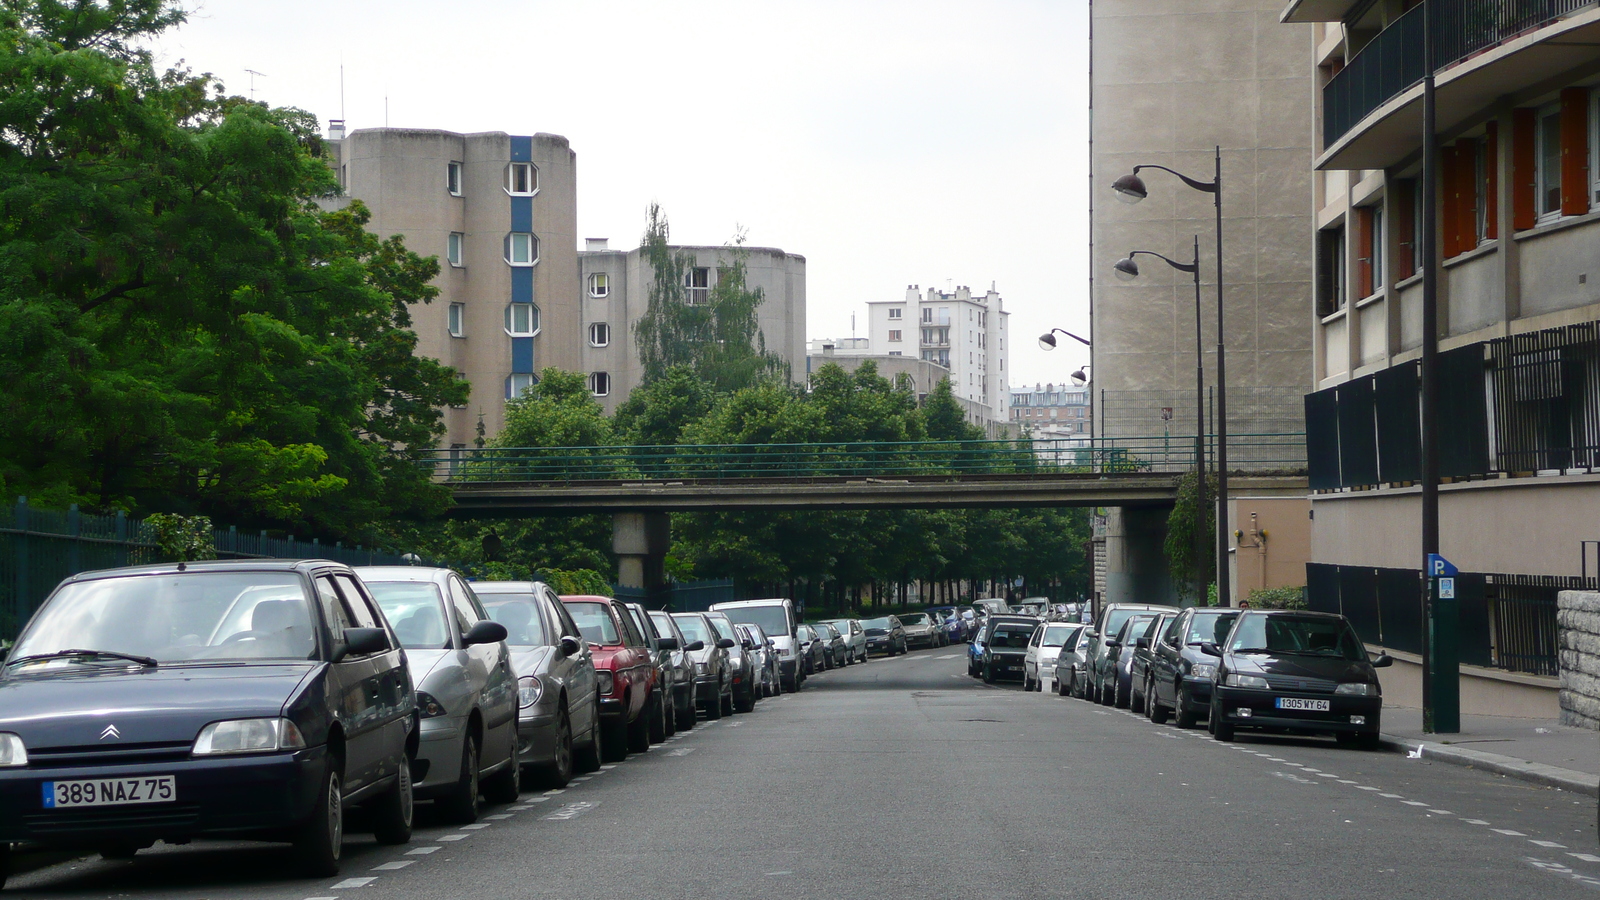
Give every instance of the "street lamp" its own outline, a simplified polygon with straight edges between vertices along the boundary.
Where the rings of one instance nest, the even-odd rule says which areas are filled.
[[[1118,178],[1113,184],[1113,190],[1118,200],[1134,205],[1149,195],[1138,173],[1143,169],[1158,169],[1172,174],[1193,189],[1213,195],[1216,227],[1217,289],[1217,390],[1216,394],[1217,462],[1218,489],[1216,518],[1218,603],[1231,603],[1231,591],[1228,564],[1228,513],[1226,393],[1222,257],[1222,190],[1220,149],[1218,145],[1214,151],[1215,170],[1211,182],[1199,181],[1165,166],[1148,164],[1135,166],[1130,174]],[[1117,276],[1123,275],[1119,267]]]
[[[1203,527],[1203,501],[1205,486],[1204,424],[1205,400],[1202,347],[1201,316],[1201,291],[1198,258],[1198,235],[1194,239],[1194,262],[1185,264],[1151,251],[1134,251],[1114,264],[1113,271],[1119,279],[1130,281],[1139,276],[1139,268],[1134,258],[1138,255],[1148,255],[1162,260],[1174,269],[1192,274],[1195,295],[1196,395],[1196,418],[1195,459],[1198,492],[1196,512],[1198,520],[1195,524],[1196,565],[1197,571],[1197,602],[1204,599],[1198,592],[1204,589],[1203,562],[1207,555]]]
[[[1079,387],[1085,386],[1090,379],[1087,371],[1093,367],[1086,365],[1073,372],[1070,377],[1074,384]]]
[[[1043,334],[1038,340],[1040,348],[1047,351],[1056,349],[1057,343],[1055,333],[1063,334],[1087,346],[1091,346],[1091,341],[1060,328],[1052,328],[1050,332]]]

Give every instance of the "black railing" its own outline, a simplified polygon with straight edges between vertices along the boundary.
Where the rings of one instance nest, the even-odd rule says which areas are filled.
[[[1324,88],[1324,148],[1332,146],[1360,121],[1390,99],[1422,80],[1427,69],[1423,56],[1423,7],[1419,5],[1397,19],[1366,44]],[[1458,0],[1434,4],[1433,25],[1435,72],[1527,31],[1596,4],[1594,0]]]

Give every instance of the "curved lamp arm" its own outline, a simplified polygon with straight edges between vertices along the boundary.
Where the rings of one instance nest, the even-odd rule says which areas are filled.
[[[1135,165],[1133,172],[1136,176],[1141,169],[1150,168],[1162,170],[1174,175],[1192,188],[1205,192],[1215,193],[1219,187],[1215,181],[1204,182],[1192,178],[1168,167],[1156,164]]]

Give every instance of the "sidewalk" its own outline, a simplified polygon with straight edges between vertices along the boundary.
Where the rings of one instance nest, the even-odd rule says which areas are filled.
[[[1383,708],[1383,736],[1389,750],[1410,753],[1420,749],[1424,758],[1492,771],[1506,776],[1594,796],[1600,796],[1600,732],[1563,726],[1554,720],[1483,716],[1462,716],[1460,734],[1423,734],[1421,709],[1394,707]]]

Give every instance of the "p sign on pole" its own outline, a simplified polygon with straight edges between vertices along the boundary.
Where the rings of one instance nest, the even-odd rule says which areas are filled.
[[[1458,639],[1459,615],[1455,585],[1458,568],[1440,554],[1428,554],[1426,561],[1430,596],[1430,613],[1426,625],[1428,631],[1427,656],[1424,676],[1430,681],[1428,693],[1431,702],[1425,712],[1425,722],[1432,725],[1427,730],[1437,733],[1453,734],[1460,732],[1459,663]]]

